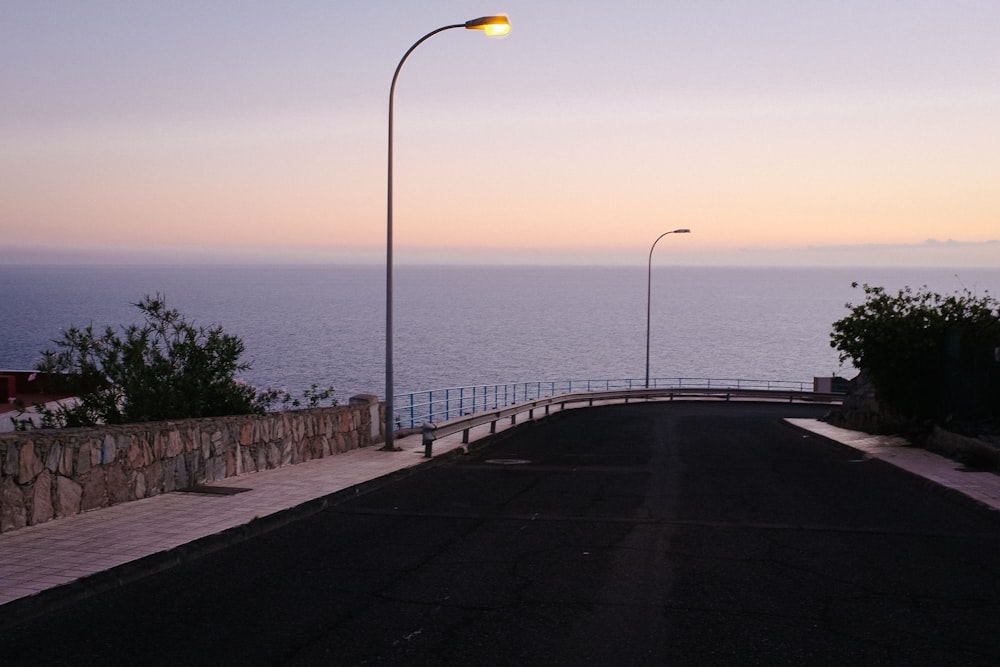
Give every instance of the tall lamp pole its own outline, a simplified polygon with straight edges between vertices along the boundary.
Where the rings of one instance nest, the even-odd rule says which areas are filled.
[[[653,250],[660,239],[669,234],[680,233],[690,233],[690,229],[683,228],[666,232],[660,235],[653,243],[650,249],[649,256],[647,283],[647,319],[646,342],[645,388],[649,388],[650,370],[650,331],[651,309],[651,271]]]
[[[393,342],[393,146],[394,95],[398,77],[404,63],[412,52],[423,42],[438,33],[451,29],[463,28],[484,31],[487,36],[498,36],[506,34],[510,31],[510,24],[507,16],[487,16],[456,24],[443,26],[428,33],[415,42],[404,54],[398,64],[393,75],[389,94],[388,123],[387,220],[386,290],[385,393],[385,413],[384,428],[385,440],[384,451],[398,451],[394,444],[394,419]]]

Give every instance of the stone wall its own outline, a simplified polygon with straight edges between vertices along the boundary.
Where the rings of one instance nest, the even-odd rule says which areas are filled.
[[[847,390],[842,405],[833,409],[823,420],[840,427],[875,434],[895,434],[913,429],[911,421],[903,418],[887,408],[878,400],[874,386],[865,370],[861,370],[858,375],[847,383]]]
[[[157,422],[105,427],[40,430],[0,434],[0,533],[97,508],[156,495],[246,473],[275,468],[329,456],[384,441],[381,430],[384,408],[373,395],[352,396],[349,406],[288,411],[265,414]]]

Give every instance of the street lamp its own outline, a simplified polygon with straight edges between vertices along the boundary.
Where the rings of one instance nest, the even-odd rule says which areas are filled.
[[[399,74],[404,63],[412,52],[422,43],[434,35],[449,29],[464,28],[472,30],[481,30],[488,36],[498,36],[507,34],[510,30],[510,23],[506,16],[487,16],[456,24],[443,26],[428,33],[415,42],[404,54],[396,67],[390,86],[388,114],[387,229],[386,296],[385,404],[385,443],[383,451],[397,451],[394,445],[393,364],[393,234],[392,229],[393,207],[393,129],[395,88]]]
[[[650,365],[650,325],[651,303],[651,271],[653,250],[660,239],[669,234],[680,233],[690,233],[690,229],[683,228],[666,232],[660,235],[653,243],[650,249],[649,256],[647,283],[647,320],[646,343],[645,387],[649,389]]]

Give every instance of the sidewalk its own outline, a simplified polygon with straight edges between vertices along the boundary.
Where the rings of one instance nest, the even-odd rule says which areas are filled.
[[[0,535],[0,630],[59,606],[167,568],[324,509],[347,494],[359,494],[368,486],[382,484],[465,451],[459,433],[433,442],[434,459],[426,459],[419,434],[396,441],[403,451],[385,452],[373,447],[286,467],[213,482],[207,493],[175,492],[47,522]],[[995,510],[1000,510],[1000,475],[962,471],[959,464],[929,452],[907,446],[904,440],[844,430],[812,419],[788,419],[793,426],[846,445],[967,496]],[[472,431],[471,441],[488,436],[488,425]],[[508,424],[498,423],[498,433],[512,427]]]
[[[381,451],[377,445],[299,464],[215,481],[203,492],[174,492],[104,508],[0,534],[0,632],[22,619],[120,585],[312,514],[343,498],[412,473],[419,466],[434,464],[464,451],[460,433],[434,441],[432,459],[425,458],[420,434],[396,440],[397,452]],[[488,425],[472,431],[472,440],[488,435]],[[499,423],[498,433],[511,426]]]
[[[903,438],[894,436],[878,436],[836,427],[820,421],[807,419],[786,419],[791,425],[864,452],[868,457],[881,460],[945,488],[961,494],[991,509],[1000,511],[1000,474],[968,470],[959,463],[924,449],[913,447]]]

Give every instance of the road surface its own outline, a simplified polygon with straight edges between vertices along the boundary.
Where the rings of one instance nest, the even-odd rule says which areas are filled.
[[[2,639],[2,664],[271,665],[615,665],[801,664],[1000,665],[1000,516],[877,461],[789,426],[781,418],[819,416],[826,409],[803,405],[675,402],[614,406],[566,412],[504,434],[493,443],[273,532],[23,624]]]

